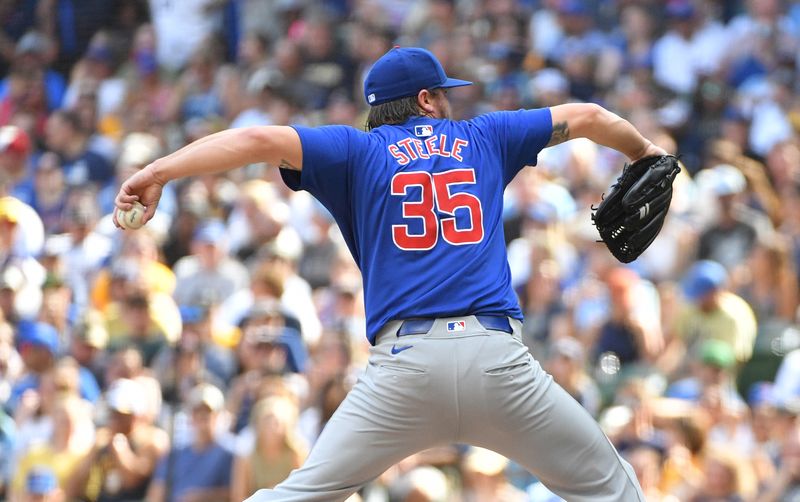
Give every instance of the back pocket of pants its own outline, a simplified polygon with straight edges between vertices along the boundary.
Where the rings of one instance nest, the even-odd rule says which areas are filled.
[[[527,371],[531,366],[530,358],[526,358],[525,360],[515,361],[515,362],[487,369],[483,372],[487,375],[496,376],[511,375],[522,372]]]
[[[425,370],[406,366],[394,365],[383,364],[377,366],[379,371],[395,375],[411,376],[418,375],[426,375],[427,373]]]

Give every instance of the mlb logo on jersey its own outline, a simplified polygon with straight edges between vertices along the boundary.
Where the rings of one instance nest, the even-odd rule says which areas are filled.
[[[433,135],[433,125],[416,125],[415,128],[415,135],[418,137],[429,137]]]
[[[461,320],[459,321],[452,321],[447,323],[447,331],[450,332],[461,332],[465,331],[465,321]]]

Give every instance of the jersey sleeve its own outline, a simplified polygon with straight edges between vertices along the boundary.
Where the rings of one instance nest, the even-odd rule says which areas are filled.
[[[525,165],[536,165],[538,154],[549,142],[552,132],[552,119],[549,107],[540,109],[494,112],[473,119],[483,127],[489,128],[495,132],[501,145],[503,156],[503,170],[504,180],[507,185]]]
[[[287,186],[293,190],[306,190],[321,202],[334,215],[340,215],[349,207],[350,191],[350,171],[349,152],[353,132],[352,128],[345,126],[326,126],[315,128],[300,126],[293,126],[300,138],[303,156],[301,172],[281,168],[281,175]]]

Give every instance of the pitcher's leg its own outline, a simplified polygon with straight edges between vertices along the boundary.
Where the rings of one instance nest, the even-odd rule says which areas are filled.
[[[425,413],[420,413],[421,404],[427,404],[424,390],[430,376],[424,373],[389,374],[387,370],[370,365],[365,374],[347,396],[325,427],[302,467],[292,472],[286,480],[271,490],[263,489],[248,498],[247,502],[281,501],[286,502],[326,502],[343,501],[362,486],[381,474],[392,465],[412,454],[435,444],[437,440],[434,428]]]
[[[496,366],[476,372],[482,403],[471,410],[478,418],[471,418],[471,422],[484,421],[466,429],[464,441],[494,450],[519,463],[539,478],[549,489],[570,502],[612,502],[645,501],[632,469],[618,454],[593,418],[570,396],[545,373],[530,354],[521,354],[515,350],[506,350],[514,356],[504,362],[499,358]],[[482,354],[493,352],[490,347],[482,347]],[[487,345],[495,345],[499,340],[493,339]]]

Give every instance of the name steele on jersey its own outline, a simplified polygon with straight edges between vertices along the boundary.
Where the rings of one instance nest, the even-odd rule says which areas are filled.
[[[417,159],[429,159],[433,156],[450,157],[460,162],[464,160],[461,154],[463,148],[469,145],[469,141],[459,138],[455,138],[448,149],[448,138],[446,134],[431,135],[425,141],[415,138],[409,137],[389,145],[388,150],[391,155],[400,165],[404,166]]]

